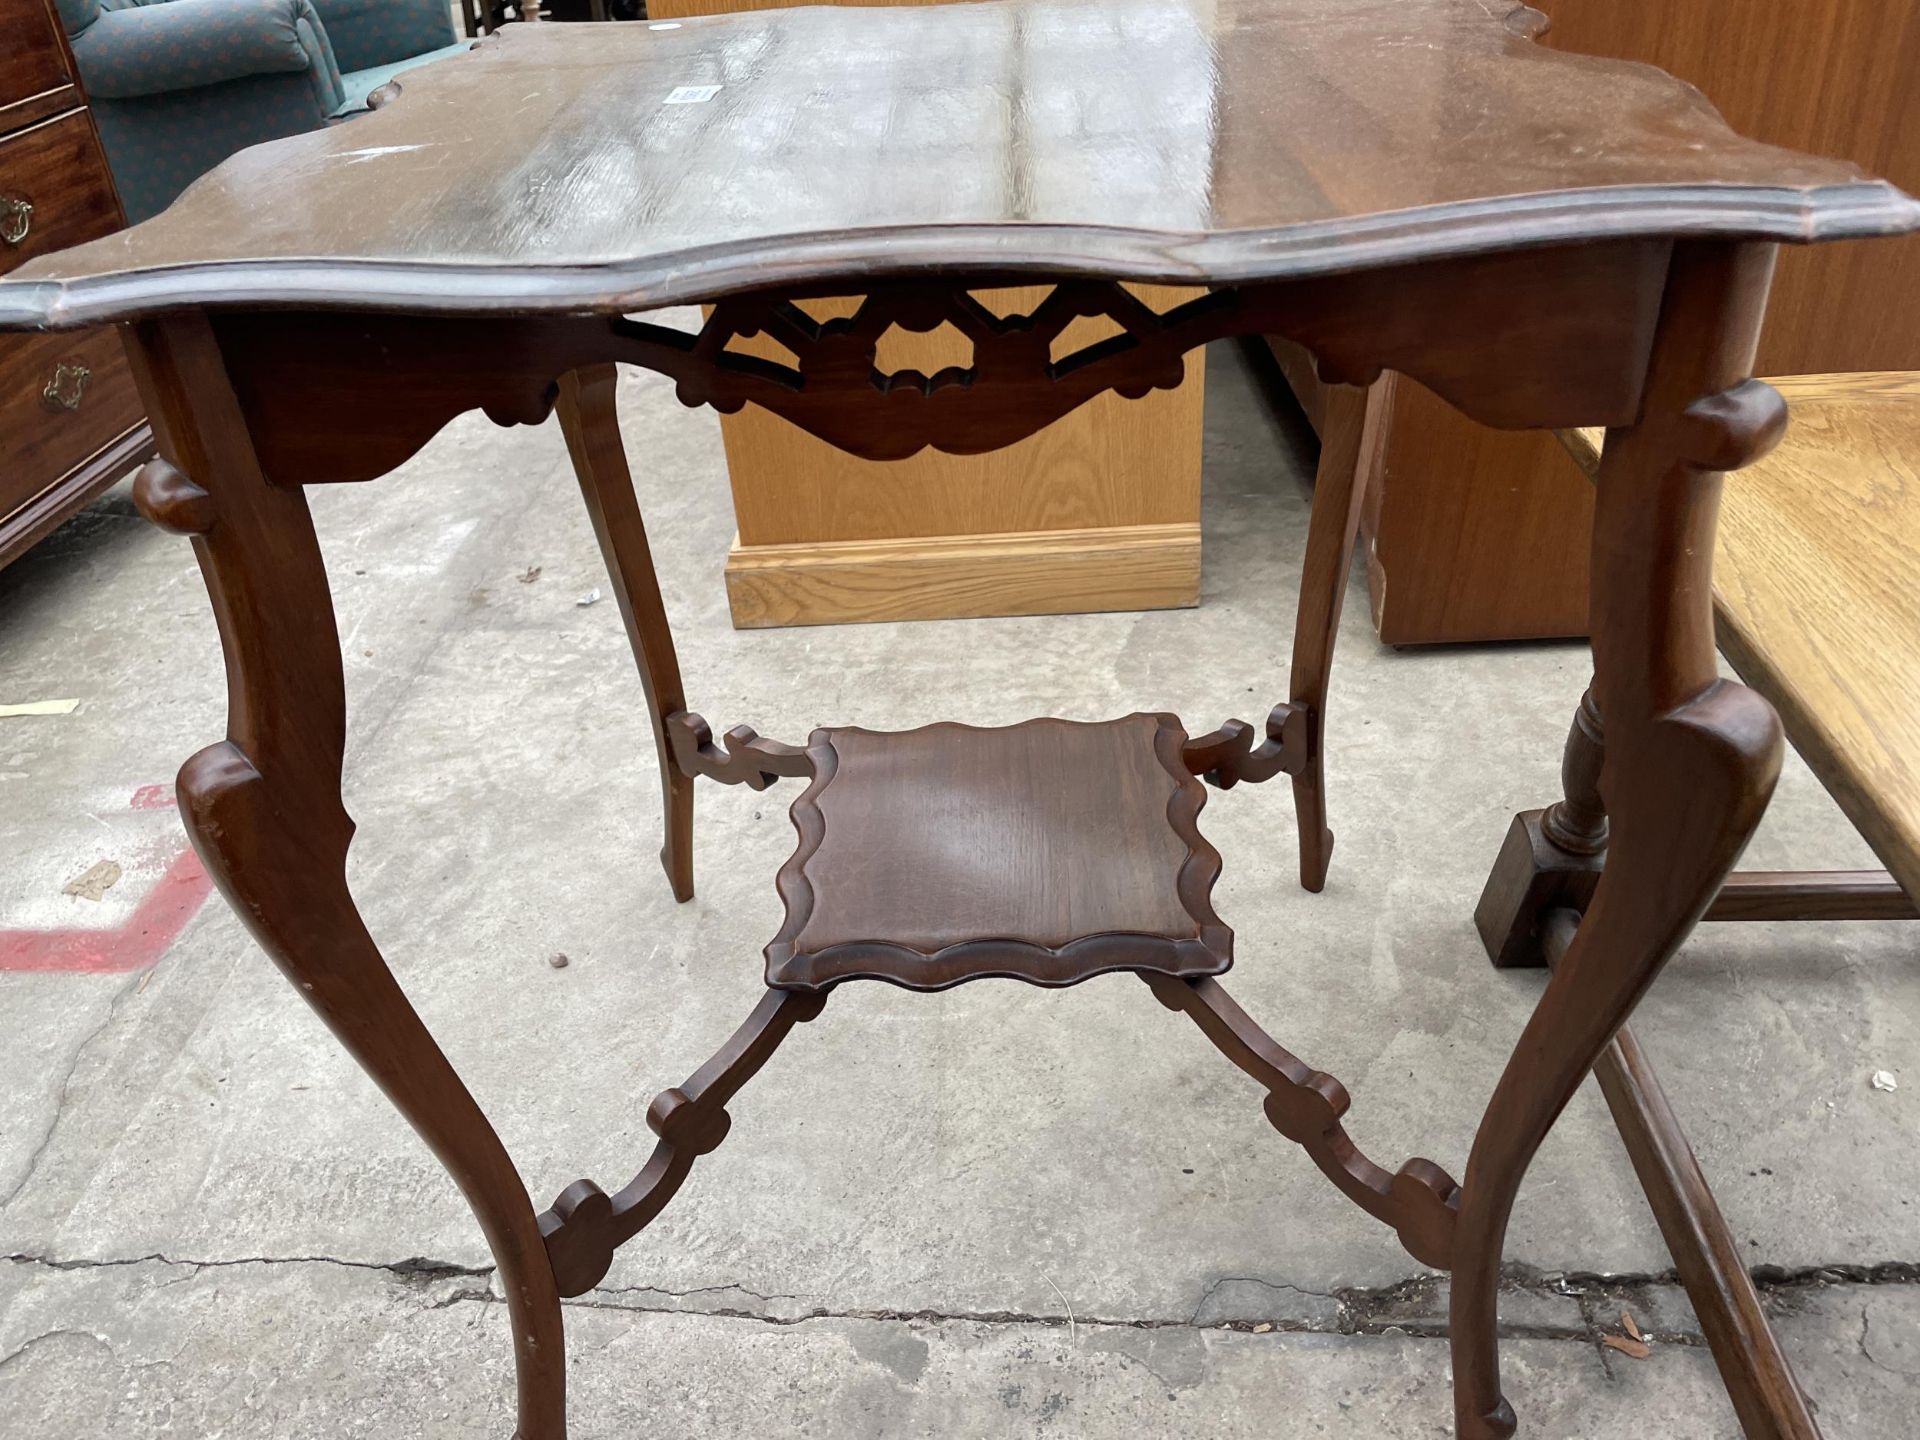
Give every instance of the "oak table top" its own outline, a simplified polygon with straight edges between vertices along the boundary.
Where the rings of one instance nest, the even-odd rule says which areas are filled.
[[[1722,499],[1714,574],[1718,642],[1739,674],[1774,703],[1795,746],[1908,895],[1920,897],[1920,609],[1920,373],[1878,372],[1788,377],[1770,381],[1791,406],[1792,423],[1776,451],[1728,481]],[[1597,466],[1597,432],[1568,436],[1576,460],[1591,474]]]
[[[1645,66],[1560,53],[1530,42],[1543,17],[1505,0],[1002,0],[930,7],[777,9],[643,26],[511,26],[467,54],[402,76],[397,98],[364,119],[243,151],[203,178],[165,213],[129,231],[28,264],[0,283],[0,327],[70,326],[191,306],[303,305],[445,313],[635,310],[767,285],[948,270],[1216,284],[1282,278],[1555,242],[1655,235],[1810,241],[1903,231],[1920,215],[1912,199],[1840,162],[1801,155],[1737,137],[1695,89]]]

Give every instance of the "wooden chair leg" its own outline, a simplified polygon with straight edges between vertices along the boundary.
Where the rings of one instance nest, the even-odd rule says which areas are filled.
[[[1506,1440],[1518,1423],[1499,1386],[1496,1298],[1504,1237],[1515,1194],[1537,1147],[1605,1047],[1710,902],[1760,818],[1778,773],[1783,745],[1778,719],[1759,695],[1718,678],[1711,609],[1711,562],[1721,474],[1758,457],[1784,427],[1784,408],[1770,389],[1747,379],[1774,258],[1770,246],[1682,244],[1675,246],[1639,423],[1610,435],[1599,479],[1593,543],[1593,700],[1605,727],[1604,757],[1571,756],[1564,775],[1592,792],[1573,795],[1558,817],[1591,836],[1603,811],[1608,822],[1606,859],[1584,920],[1515,1047],[1476,1134],[1461,1192],[1450,1303],[1457,1434],[1464,1440]],[[1494,875],[1487,892],[1526,897],[1525,877]],[[1598,727],[1574,726],[1575,743],[1600,747]]]
[[[615,366],[607,363],[569,373],[561,378],[557,411],[581,491],[608,570],[640,675],[654,735],[663,791],[664,837],[661,859],[677,901],[689,901],[694,893],[692,846],[694,779],[674,763],[666,717],[686,709],[679,667],[650,549],[618,428]]]
[[[558,1291],[526,1190],[492,1127],[394,979],[364,924],[346,884],[345,864],[353,826],[340,799],[346,699],[337,630],[324,568],[303,491],[270,486],[263,477],[214,335],[203,316],[141,322],[129,348],[162,456],[142,473],[135,496],[145,515],[164,528],[192,535],[221,633],[230,680],[228,737],[193,756],[179,773],[179,805],[196,849],[226,898],[279,968],[427,1143],[461,1188],[493,1251],[507,1300],[516,1353],[519,1440],[566,1440],[564,1338]]]
[[[1305,767],[1292,780],[1299,837],[1301,885],[1316,894],[1324,888],[1334,837],[1327,825],[1324,786],[1325,718],[1330,672],[1363,499],[1367,455],[1384,412],[1372,389],[1333,384],[1328,390],[1292,651],[1289,699],[1307,708],[1308,755]]]

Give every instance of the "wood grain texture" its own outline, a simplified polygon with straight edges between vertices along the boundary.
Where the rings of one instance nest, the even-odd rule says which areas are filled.
[[[749,546],[1197,523],[1204,353],[1188,354],[1183,384],[1138,399],[1096,398],[1076,424],[1049,428],[1019,445],[922,467],[856,459],[821,441],[795,438],[790,428],[750,411],[722,422],[741,543]],[[910,370],[929,375],[977,361],[977,347],[947,325],[925,334],[895,328],[881,337],[874,364],[886,373]],[[1032,314],[1055,290],[1047,285],[976,291],[972,297],[996,317]],[[1070,319],[1047,349],[1056,361],[1121,332],[1108,317]],[[1122,287],[1159,315],[1205,293],[1196,287]],[[766,332],[727,348],[791,365],[791,353]],[[830,297],[801,303],[801,310],[821,319],[854,314],[857,299]]]
[[[1849,160],[1905,189],[1920,185],[1920,0],[1823,0],[1817,4],[1781,4],[1774,0],[1716,0],[1712,5],[1677,5],[1629,0],[1535,0],[1553,21],[1541,43],[1554,49],[1651,63],[1699,87],[1735,130],[1768,143]],[[1920,266],[1920,239],[1789,252],[1782,255],[1755,366],[1762,375],[1920,369],[1920,288],[1911,283]]]
[[[12,0],[0,10],[0,131],[37,120],[57,106],[62,108],[83,103],[72,84],[68,58],[50,0]]]
[[[1365,384],[1389,367],[1417,376],[1464,410],[1494,423],[1530,426],[1626,422],[1635,414],[1671,246],[1661,241],[1630,240],[1467,256],[1371,271],[1214,290],[1163,315],[1133,306],[1129,330],[1056,360],[1038,346],[1021,354],[1022,317],[973,316],[993,336],[974,372],[882,374],[873,364],[882,334],[835,331],[809,372],[728,350],[730,337],[787,316],[799,298],[764,292],[728,299],[697,334],[656,321],[621,316],[425,317],[307,311],[209,314],[253,424],[261,461],[275,484],[333,483],[377,478],[411,455],[456,414],[479,408],[499,424],[536,424],[552,413],[561,374],[620,361],[670,375],[680,401],[733,412],[751,401],[864,456],[905,455],[924,445],[966,453],[1027,438],[1104,392],[1133,397],[1181,383],[1180,355],[1228,334],[1284,333],[1311,349],[1330,378]],[[911,323],[946,313],[994,279],[962,277],[868,283],[868,304]],[[1492,370],[1480,358],[1482,328],[1501,334],[1504,365]],[[1073,282],[1104,307],[1120,287],[1112,282]],[[353,413],[354,427],[330,422],[336,413]]]
[[[107,444],[141,422],[142,409],[119,335],[110,328],[74,333],[0,335],[0,524]],[[78,403],[71,409],[47,399],[48,387],[62,390],[71,397],[77,393]]]
[[[0,567],[9,563],[153,452],[120,338],[109,328],[62,335],[0,335]],[[0,10],[0,276],[38,257],[96,238],[121,226],[123,217],[83,95],[69,82],[70,59],[53,6],[43,0],[18,0]]]
[[[123,218],[91,118],[85,110],[73,110],[0,138],[0,197],[32,206],[30,215],[0,215],[0,274],[7,273],[30,260],[84,242],[121,227]],[[16,239],[6,238],[24,224],[24,232]]]
[[[1500,1389],[1497,1331],[1500,1256],[1514,1199],[1532,1155],[1606,1046],[1710,903],[1758,822],[1777,778],[1783,749],[1778,718],[1760,695],[1718,676],[1711,603],[1712,539],[1724,473],[1761,454],[1778,433],[1778,400],[1748,378],[1774,260],[1770,246],[1676,245],[1640,419],[1613,432],[1595,494],[1592,699],[1604,722],[1605,766],[1576,755],[1562,769],[1578,813],[1604,812],[1609,826],[1605,862],[1576,937],[1518,1041],[1478,1128],[1462,1186],[1449,1313],[1458,1440],[1508,1440],[1519,1422]],[[1532,935],[1539,950],[1544,916],[1493,913],[1500,904],[1528,905],[1539,898],[1538,869],[1591,869],[1598,857],[1564,853],[1546,842],[1504,848],[1475,915],[1484,936]],[[1589,726],[1573,726],[1569,749],[1597,749],[1602,740]]]
[[[1722,509],[1714,579],[1719,642],[1735,669],[1778,708],[1793,744],[1908,894],[1920,895],[1920,596],[1920,373],[1877,374],[1785,378],[1774,383],[1790,405],[1794,423],[1774,453],[1729,485]]]
[[[671,631],[618,426],[615,366],[606,363],[560,377],[555,408],[638,670],[655,744],[663,797],[663,842],[660,858],[677,901],[691,900],[694,888],[692,851],[693,777],[676,764],[667,728],[668,718],[685,710],[686,701]]]
[[[1777,450],[1728,487],[1721,511],[1714,575],[1716,633],[1720,646],[1742,678],[1776,705],[1789,739],[1908,894],[1920,894],[1920,723],[1913,701],[1920,687],[1920,373],[1878,372],[1788,377],[1771,382],[1789,405],[1792,422]],[[1592,476],[1601,462],[1602,434],[1592,430],[1562,432],[1560,438],[1578,469]]]
[[[1378,522],[1369,528],[1370,589],[1377,630],[1387,643],[1411,644],[1586,634],[1591,497],[1570,484],[1541,435],[1496,432],[1454,413],[1418,387],[1401,387],[1385,462],[1374,491]],[[1675,6],[1648,0],[1536,0],[1554,22],[1540,42],[1552,49],[1650,63],[1700,87],[1736,130],[1774,144],[1845,158],[1910,189],[1920,185],[1920,86],[1920,4],[1915,0],[1825,0],[1819,5],[1753,0]],[[1786,251],[1781,258],[1756,363],[1761,374],[1920,368],[1920,239]]]
[[[9,562],[57,529],[67,519],[113,487],[154,451],[152,432],[143,419],[98,447],[87,459],[50,485],[32,492],[26,501],[7,511],[0,523],[0,565]],[[0,493],[8,488],[5,481],[0,480]]]
[[[1197,519],[1188,523],[932,536],[901,539],[748,546],[737,542],[728,552],[725,576],[733,623],[740,628],[817,624],[1189,607],[1198,604],[1201,569],[1201,530]]]
[[[1196,828],[1206,791],[1183,764],[1184,731],[1172,715],[1141,714],[1100,724],[1047,719],[994,729],[943,723],[897,733],[842,727],[816,731],[809,744],[815,778],[791,808],[800,843],[777,877],[787,916],[766,955],[769,985],[814,990],[850,978],[881,979],[910,989],[933,990],[992,975],[1060,987],[1120,969],[1180,976],[1216,975],[1231,965],[1231,933],[1213,911],[1209,897],[1221,859]]]
[[[1390,376],[1389,416],[1365,481],[1370,497],[1364,541],[1368,564],[1370,606],[1377,633],[1384,644],[1415,645],[1486,639],[1540,639],[1587,634],[1592,494],[1555,463],[1553,441],[1543,433],[1496,430],[1470,420],[1418,381]]]
[[[1198,601],[1204,350],[1187,353],[1182,384],[1133,401],[1106,394],[1021,442],[978,455],[925,453],[900,463],[854,457],[756,407],[723,417],[721,425],[739,535],[727,561],[727,589],[736,627],[1180,607]],[[875,359],[883,370],[910,368],[929,375],[974,361],[974,346],[949,326],[929,333],[888,332]],[[1116,323],[1078,317],[1052,346],[1056,359],[1119,332]],[[1052,287],[981,291],[975,298],[998,315],[1032,312]],[[1202,293],[1191,288],[1131,287],[1144,303],[1161,312]],[[731,348],[778,361],[792,356],[764,333]],[[802,307],[818,317],[852,314],[856,300],[826,298]]]
[[[36,262],[0,285],[0,325],[71,325],[184,306],[306,305],[445,313],[631,311],[751,289],[951,269],[1189,284],[1246,282],[1603,236],[1758,236],[1798,242],[1900,232],[1920,219],[1916,202],[1843,162],[1819,160],[1740,139],[1694,91],[1650,70],[1541,49],[1484,0],[1009,0],[999,3],[845,9],[813,7],[691,19],[666,32],[638,26],[514,26],[463,55],[402,76],[400,98],[358,121],[248,150],[217,168],[175,206],[124,235]],[[519,100],[495,144],[471,147],[510,87]],[[665,105],[677,86],[719,84],[710,103]]]
[[[497,1134],[397,982],[356,907],[345,873],[354,826],[340,794],[346,741],[346,697],[338,631],[323,560],[304,491],[275,488],[265,479],[213,333],[203,316],[144,323],[134,331],[129,351],[167,468],[147,472],[137,490],[157,524],[191,533],[225,651],[229,692],[226,734],[184,763],[177,786],[182,819],[208,872],[268,956],[432,1150],[462,1191],[494,1255],[513,1336],[518,1383],[518,1433],[527,1440],[563,1440],[566,1366],[561,1313],[550,1265],[525,1188]]]
[[[1750,871],[1731,874],[1702,919],[1706,921],[1827,921],[1857,919],[1900,920],[1920,918],[1920,905],[1887,871],[1818,871],[1772,872]]]

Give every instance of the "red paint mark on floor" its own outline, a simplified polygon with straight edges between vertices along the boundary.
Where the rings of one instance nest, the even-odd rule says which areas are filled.
[[[191,848],[180,852],[123,924],[115,927],[0,930],[0,971],[66,972],[104,974],[127,973],[154,965],[207,900],[213,884]],[[143,786],[130,798],[131,809],[170,809],[175,803],[170,786]]]

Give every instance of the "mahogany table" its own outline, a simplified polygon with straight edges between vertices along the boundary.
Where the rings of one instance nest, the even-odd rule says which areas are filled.
[[[1780,763],[1780,727],[1765,701],[1715,674],[1709,572],[1720,477],[1767,449],[1786,413],[1749,367],[1776,246],[1920,229],[1920,204],[1846,166],[1740,140],[1693,91],[1652,70],[1535,49],[1536,14],[1483,0],[1013,0],[991,5],[771,11],[648,27],[529,27],[408,77],[367,120],[240,153],[143,226],[27,265],[0,282],[0,326],[124,325],[162,454],[137,484],[142,510],[196,545],[228,656],[229,732],[181,770],[182,815],[210,871],[264,948],[449,1168],[492,1246],[513,1320],[522,1440],[566,1434],[561,1297],[585,1292],[730,1128],[725,1104],[794,1026],[858,978],[928,991],[991,975],[1062,987],[1110,970],[1136,973],[1265,1090],[1268,1119],[1423,1263],[1450,1272],[1456,1433],[1483,1440],[1516,1430],[1498,1375],[1495,1299],[1504,1231],[1521,1175],[1556,1116],[1712,896],[1761,814]],[[1205,789],[1289,774],[1301,801],[1303,880],[1318,885],[1330,846],[1318,780],[1328,654],[1312,622],[1339,605],[1351,525],[1315,525],[1291,692],[1258,733],[1240,722],[1194,737],[1171,715],[884,732],[832,726],[785,746],[736,727],[719,745],[686,704],[613,414],[612,366],[637,363],[674,377],[681,401],[732,411],[750,401],[861,457],[982,452],[1017,441],[1106,390],[1133,398],[1179,383],[1184,351],[1226,334],[1282,334],[1309,349],[1345,407],[1385,367],[1413,376],[1473,418],[1499,427],[1609,426],[1595,517],[1593,697],[1607,736],[1570,750],[1569,775],[1611,823],[1599,886],[1492,1094],[1460,1182],[1425,1158],[1382,1169],[1341,1130],[1348,1092],[1270,1040],[1224,991],[1233,935],[1209,902],[1221,859],[1197,826]],[[335,621],[303,487],[377,478],[465,410],[532,424],[557,408],[629,628],[658,742],[671,884],[690,895],[692,782],[804,779],[763,1001],[710,1062],[651,1105],[655,1153],[615,1195],[578,1179],[538,1213],[502,1144],[390,974],[348,892],[341,773],[346,711]],[[874,369],[880,336],[947,324],[972,340],[972,363],[930,376]],[[1030,316],[996,317],[970,291],[1055,282]],[[1120,281],[1206,286],[1207,293],[1161,316],[1131,298]],[[634,314],[693,301],[714,306],[697,336]],[[1063,355],[1054,341],[1076,317],[1107,317],[1113,336]],[[854,316],[818,324],[793,301],[864,294]],[[796,357],[787,366],[728,349],[764,330]],[[1545,888],[1510,885],[1516,927],[1534,923]]]

